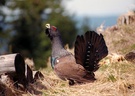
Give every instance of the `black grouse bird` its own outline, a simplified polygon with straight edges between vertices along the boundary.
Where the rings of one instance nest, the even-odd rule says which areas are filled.
[[[99,67],[99,64],[98,64],[100,60],[108,55],[108,50],[104,39],[102,34],[100,34],[100,35],[93,31],[87,31],[84,36],[82,35],[80,36],[78,35],[75,42],[75,56],[71,53],[67,51],[64,47],[62,42],[60,33],[58,29],[54,26],[50,26],[50,24],[46,24],[46,33],[50,39],[52,44],[51,64],[51,65],[55,72],[58,76],[60,78],[63,80],[69,80],[69,85],[72,85],[76,83],[80,83],[93,82],[95,79],[96,81],[94,73]]]

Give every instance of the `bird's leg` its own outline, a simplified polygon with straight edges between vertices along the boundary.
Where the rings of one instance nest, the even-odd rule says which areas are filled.
[[[74,80],[70,79],[69,80],[69,85],[74,85],[75,84]]]
[[[77,81],[77,84],[83,84],[83,82]]]

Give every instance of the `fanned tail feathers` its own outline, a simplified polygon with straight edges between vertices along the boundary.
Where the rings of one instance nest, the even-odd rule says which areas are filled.
[[[102,34],[100,34],[100,35],[93,31],[88,31],[88,33],[87,31],[83,37],[83,35],[79,36],[77,36],[75,44],[75,56],[76,62],[77,64],[81,64],[88,72],[92,72],[96,71],[99,67],[98,63],[99,63],[100,60],[107,56],[108,52],[108,50],[104,39]]]

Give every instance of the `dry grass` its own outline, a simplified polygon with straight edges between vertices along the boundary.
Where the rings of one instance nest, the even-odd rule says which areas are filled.
[[[113,30],[113,31],[108,28],[108,30],[107,28],[103,34],[105,38],[105,40],[109,49],[109,52],[114,53],[126,54],[126,53],[135,49],[135,27],[134,27],[135,25],[133,24],[131,25],[127,25],[117,26],[117,29]]]
[[[45,69],[40,70],[44,75],[45,78],[36,82],[37,84],[30,85],[30,88],[28,89],[35,88],[33,91],[36,89],[37,93],[38,91],[42,92],[42,95],[35,95],[31,93],[27,92],[27,94],[23,92],[21,96],[135,96],[135,64],[133,63],[131,63],[125,60],[123,55],[116,54],[119,53],[124,54],[130,51],[135,49],[135,29],[134,25],[127,25],[129,26],[123,25],[124,26],[119,26],[116,28],[111,27],[113,28],[111,30],[107,29],[105,31],[103,34],[105,38],[105,40],[109,49],[109,53],[108,57],[104,58],[100,63],[101,63],[101,66],[99,70],[95,72],[95,73],[97,80],[95,81],[96,82],[79,85],[70,86],[68,85],[68,81],[63,81],[56,76],[53,71],[50,65],[50,63],[48,63],[48,67]],[[74,49],[70,50],[69,49],[67,45],[66,47],[68,51],[73,52]],[[10,88],[9,92],[13,92],[17,90],[13,90]],[[43,87],[41,86],[46,86],[44,87],[48,89],[41,88]],[[1,85],[0,88],[2,87],[3,88]],[[37,83],[40,82],[39,84]],[[17,95],[12,95],[15,96]]]
[[[126,53],[130,51],[135,49],[135,29],[134,25],[127,25],[129,26],[124,25],[122,26],[118,26],[118,29],[112,31],[107,29],[103,34],[105,38],[107,45],[109,49],[109,53],[115,53],[119,59],[119,55],[121,59],[122,56],[122,60],[120,61],[115,58],[117,60],[114,60],[114,56],[117,57],[114,55],[110,55],[100,62],[102,64],[99,70],[95,72],[96,77],[97,79],[94,83],[90,83],[79,85],[69,86],[67,81],[63,81],[58,78],[51,69],[50,65],[48,68],[42,70],[42,71],[47,79],[43,81],[46,86],[47,83],[48,89],[49,90],[43,90],[43,96],[135,96],[135,64],[129,62],[125,60],[123,55],[116,54],[117,53],[125,54]],[[111,62],[103,64],[106,62],[110,61],[111,59]],[[73,52],[73,49],[70,51]]]
[[[95,81],[96,82],[79,85],[70,86],[68,85],[68,81],[63,81],[57,77],[54,73],[54,72],[50,66],[48,66],[48,68],[39,70],[44,74],[45,79],[39,80],[40,84],[40,85],[44,85],[47,89],[38,88],[42,86],[40,86],[36,87],[36,84],[34,84],[29,88],[33,88],[34,87],[38,92],[38,90],[42,92],[42,95],[40,94],[36,95],[28,92],[27,94],[23,92],[22,91],[22,95],[11,95],[13,96],[135,96],[135,64],[127,62],[126,60],[122,61],[113,63],[105,64],[101,65],[100,69],[97,71],[95,73],[97,80]],[[107,60],[111,58],[110,57],[106,57],[105,59],[100,62],[102,62]],[[12,90],[11,88],[12,92],[16,91],[17,92],[20,94],[19,90]],[[36,93],[35,91],[34,93]],[[7,94],[6,96],[8,96]]]
[[[135,94],[135,65],[124,60],[125,61],[110,64],[106,65],[101,65],[100,69],[95,73],[96,75],[97,80],[93,83],[89,83],[80,85],[69,86],[67,81],[63,81],[58,78],[53,72],[54,71],[51,71],[50,67],[46,69],[42,70],[43,74],[44,73],[46,80],[45,78],[42,82],[47,86],[48,90],[43,90],[43,96],[134,96]]]

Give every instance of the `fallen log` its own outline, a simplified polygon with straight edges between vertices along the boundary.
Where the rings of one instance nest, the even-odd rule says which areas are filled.
[[[25,63],[23,57],[18,53],[14,54],[2,55],[0,57],[0,75],[5,73],[6,74],[13,78],[14,81],[19,83],[23,84],[24,88],[25,86],[25,89],[28,84],[28,82],[25,76]]]
[[[22,56],[19,54],[17,53],[15,54],[1,55],[0,58],[0,74],[6,73],[10,73],[15,72],[19,74],[25,74],[25,65],[24,60]]]
[[[35,81],[39,79],[43,79],[44,77],[44,75],[39,71],[33,71],[33,75],[34,81]]]
[[[25,63],[25,67],[26,71],[25,69],[25,75],[27,79],[28,83],[34,83],[33,73],[30,67],[26,64]]]

